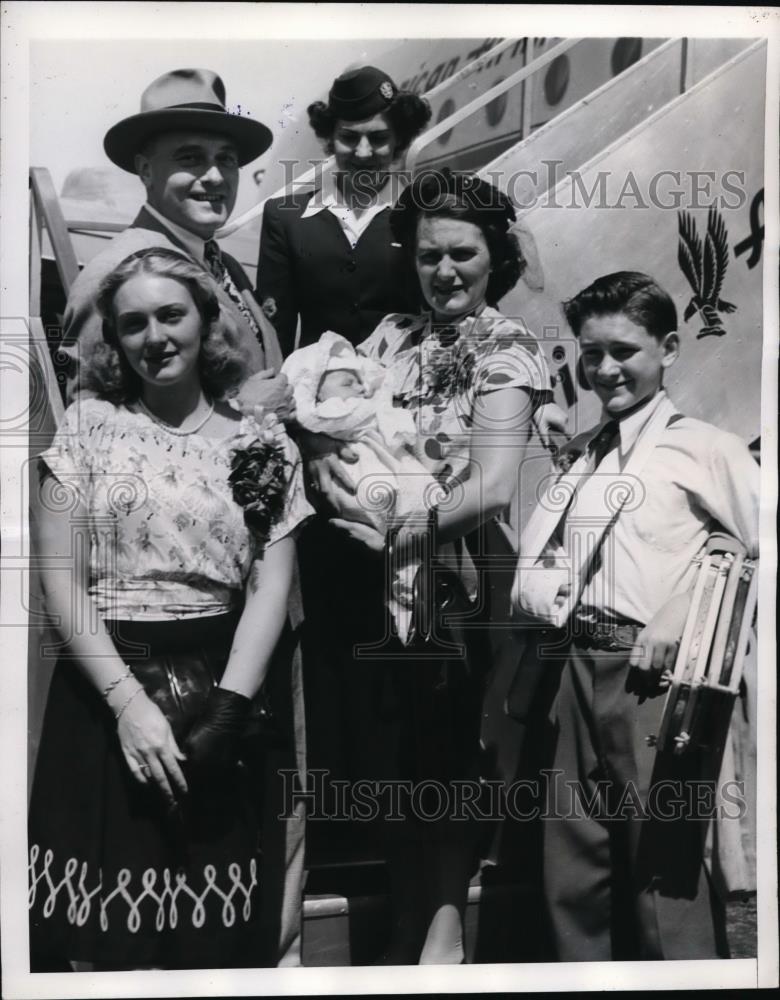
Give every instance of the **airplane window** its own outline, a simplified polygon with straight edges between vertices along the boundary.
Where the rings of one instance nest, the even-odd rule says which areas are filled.
[[[447,98],[443,103],[439,111],[437,118],[437,125],[445,119],[454,113],[456,106],[453,99]],[[441,146],[446,145],[450,138],[453,130],[452,129],[439,136],[437,141]]]
[[[642,54],[642,38],[619,38],[614,45],[611,57],[611,69],[613,75],[617,75],[639,60]]]
[[[508,93],[504,92],[486,105],[485,110],[486,119],[489,126],[493,127],[499,124],[503,118],[506,111],[508,100]],[[492,88],[503,82],[504,76],[494,81]]]
[[[560,55],[550,64],[544,79],[544,94],[548,105],[555,106],[563,99],[569,83],[570,75],[570,63],[567,55]]]

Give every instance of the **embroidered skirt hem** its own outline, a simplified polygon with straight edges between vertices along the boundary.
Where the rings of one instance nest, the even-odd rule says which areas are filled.
[[[195,787],[177,810],[169,813],[158,789],[139,784],[131,775],[121,751],[112,714],[70,657],[62,656],[55,669],[46,708],[29,815],[29,899],[31,958],[91,961],[110,967],[213,968],[257,965],[260,951],[259,907],[259,836],[262,792],[253,761],[246,761],[212,787]],[[173,673],[181,659],[201,656],[219,680],[226,662],[236,621],[233,615],[181,621],[108,623],[120,652],[130,665],[140,656],[165,657]]]

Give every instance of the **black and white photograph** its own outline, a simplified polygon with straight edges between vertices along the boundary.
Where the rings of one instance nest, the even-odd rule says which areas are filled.
[[[2,486],[0,892],[3,998],[222,996],[772,987],[778,984],[776,788],[776,552],[780,16],[772,7],[640,7],[404,4],[7,2],[2,8],[0,422]]]

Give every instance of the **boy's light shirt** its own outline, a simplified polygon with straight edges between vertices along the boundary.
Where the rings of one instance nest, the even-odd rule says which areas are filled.
[[[605,454],[598,467],[599,474],[617,474],[624,469],[640,434],[659,407],[668,397],[664,390],[660,390],[648,401],[633,413],[619,420],[618,425],[618,435],[616,446],[612,448]],[[608,420],[613,419],[609,414],[605,412],[599,430]]]
[[[637,495],[622,507],[594,561],[596,567],[578,602],[581,607],[646,624],[672,595],[689,590],[695,571],[692,561],[716,524],[741,540],[753,554],[757,551],[759,470],[743,440],[703,422],[684,417],[663,428],[659,441],[642,463],[634,488]],[[594,527],[609,514],[603,502],[612,489],[620,493],[632,455],[649,424],[661,407],[670,414],[675,412],[662,390],[642,408],[619,422],[619,441],[599,464],[597,489],[588,489],[587,453],[582,457],[576,512],[580,526],[592,516]],[[575,559],[554,538],[534,550],[530,523],[520,547],[533,560],[533,550],[542,553],[533,570],[519,568],[514,598],[529,613],[555,623],[561,617],[564,600],[552,603],[559,585],[570,586]],[[561,539],[565,545],[570,539],[564,523]],[[584,439],[593,441],[603,423]],[[594,496],[602,505],[593,508]]]
[[[640,478],[644,496],[634,505],[627,503],[616,519],[601,555],[601,564],[582,593],[580,605],[646,624],[672,595],[689,590],[695,575],[693,560],[713,528],[712,519],[744,543],[752,554],[757,554],[759,487],[759,469],[743,440],[702,421],[684,417],[667,428],[661,440],[644,465]],[[620,444],[606,455],[598,467],[599,476],[614,476],[617,483],[641,433],[666,395],[662,390],[643,408],[619,422]]]
[[[335,172],[331,169],[326,169],[322,176],[322,187],[311,198],[301,216],[305,219],[325,210],[329,211],[338,221],[353,249],[372,221],[378,214],[392,206],[392,185],[389,178],[378,194],[376,202],[368,208],[358,217],[345,203],[335,181]]]

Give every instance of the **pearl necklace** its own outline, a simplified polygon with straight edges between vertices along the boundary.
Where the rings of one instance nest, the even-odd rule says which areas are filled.
[[[155,415],[144,403],[139,397],[138,405],[149,418],[168,432],[177,436],[187,436],[196,433],[201,430],[214,413],[214,402],[210,404],[208,411],[202,420],[194,427],[187,429],[177,428]]]

